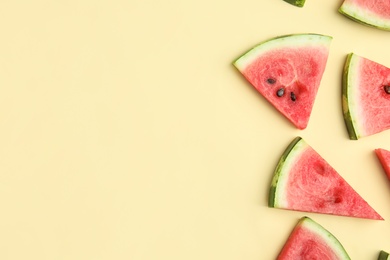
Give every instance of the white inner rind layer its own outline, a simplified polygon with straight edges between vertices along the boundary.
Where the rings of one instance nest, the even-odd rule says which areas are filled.
[[[246,70],[244,69],[260,56],[265,53],[272,50],[286,48],[290,48],[300,46],[315,46],[317,47],[322,45],[327,48],[329,48],[332,38],[332,37],[324,35],[316,34],[297,34],[293,35],[288,35],[277,37],[259,44],[236,60],[234,63],[235,67],[241,71]]]
[[[306,228],[310,230],[314,233],[323,238],[326,242],[332,249],[336,255],[340,257],[340,259],[350,259],[344,248],[341,244],[339,240],[332,234],[320,225],[311,219],[307,217],[305,217],[301,223],[302,227]]]
[[[281,167],[277,176],[273,181],[278,183],[272,183],[272,186],[276,186],[274,201],[275,207],[284,208],[288,207],[288,205],[285,191],[288,191],[287,185],[289,174],[293,166],[294,168],[295,163],[299,157],[309,146],[303,139],[296,143],[289,153]]]
[[[359,116],[360,112],[360,107],[362,107],[358,104],[359,88],[358,89],[360,76],[358,75],[360,70],[360,63],[362,59],[361,57],[355,54],[351,54],[347,74],[347,100],[350,117],[351,122],[355,131],[356,137],[359,138],[365,136],[363,122],[358,119],[363,117]]]
[[[360,6],[355,4],[351,1],[345,1],[341,6],[339,10],[340,12],[345,14],[363,23],[386,30],[390,30],[390,19],[386,19],[377,15],[377,14]]]

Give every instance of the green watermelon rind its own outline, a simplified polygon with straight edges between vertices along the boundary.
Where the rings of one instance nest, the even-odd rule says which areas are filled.
[[[351,53],[347,55],[343,71],[342,84],[342,105],[344,121],[348,132],[349,138],[352,140],[358,140],[362,135],[359,130],[357,121],[356,112],[357,106],[355,100],[352,99],[354,89],[352,86],[354,81],[358,78],[356,74],[358,69],[357,68],[359,60],[359,57],[354,54],[355,53]]]
[[[292,5],[299,7],[303,7],[305,3],[305,0],[283,0],[286,2]]]
[[[361,24],[383,30],[390,31],[390,19],[387,20],[382,18],[374,13],[368,10],[362,8],[356,5],[345,2],[340,6],[339,10],[338,8],[339,13],[340,13],[352,20]]]
[[[389,258],[389,253],[385,252],[386,251],[381,250],[378,257],[378,260],[388,260]]]
[[[233,65],[241,72],[258,57],[264,53],[268,51],[273,50],[279,48],[290,48],[293,46],[306,46],[309,44],[315,44],[315,46],[323,45],[328,48],[333,37],[326,35],[319,34],[313,33],[303,33],[299,34],[291,34],[283,35],[271,38],[267,40],[261,42],[248,51],[243,54],[233,61]]]
[[[283,200],[281,196],[282,191],[286,189],[284,184],[287,179],[289,170],[293,165],[296,159],[294,155],[301,154],[302,150],[309,146],[304,142],[302,138],[298,136],[298,137],[294,138],[292,142],[288,146],[283,153],[279,160],[274,172],[273,178],[271,182],[271,186],[269,191],[269,195],[268,206],[272,208],[275,207],[281,207]]]
[[[349,260],[351,259],[344,247],[338,239],[330,232],[321,225],[315,221],[310,218],[311,217],[303,216],[299,221],[297,225],[298,226],[308,229],[322,238],[333,252],[338,256],[338,259],[342,259]]]

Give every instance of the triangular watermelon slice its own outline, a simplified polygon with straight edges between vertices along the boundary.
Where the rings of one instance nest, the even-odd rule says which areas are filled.
[[[346,260],[350,258],[343,246],[335,236],[315,221],[308,217],[302,217],[297,224],[291,233],[288,239],[277,258],[278,260],[307,259],[338,259]]]
[[[380,148],[376,149],[375,148],[375,152],[385,172],[389,179],[390,179],[390,151]]]
[[[296,137],[287,148],[281,157],[275,170],[269,194],[269,206],[271,207],[283,209],[336,215],[379,220],[384,220],[329,164],[309,145],[300,137]]]
[[[344,0],[344,1],[340,8],[339,7],[339,12],[345,16],[359,23],[370,26],[380,29],[386,30],[390,30],[390,0]]]
[[[390,128],[390,69],[380,64],[363,57],[350,53],[347,57],[344,68],[342,87],[342,102],[344,119],[349,135],[350,139],[354,140],[381,132]]]
[[[294,34],[273,38],[259,44],[237,59],[233,64],[254,87],[259,92],[281,113],[295,125],[299,129],[306,129],[312,109],[325,68],[329,52],[330,43],[333,37],[316,34]]]

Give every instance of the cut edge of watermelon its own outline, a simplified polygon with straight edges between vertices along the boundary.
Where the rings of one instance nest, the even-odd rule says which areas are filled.
[[[362,128],[358,126],[358,116],[356,115],[358,106],[356,103],[357,101],[352,97],[356,96],[355,92],[355,88],[353,87],[356,83],[355,80],[359,77],[356,77],[356,73],[358,73],[359,67],[359,63],[362,58],[353,53],[347,55],[343,71],[342,84],[342,104],[344,121],[348,132],[349,138],[352,140],[357,140],[365,135],[361,133]]]
[[[350,2],[344,1],[342,5],[340,7],[338,11],[345,16],[354,21],[368,26],[388,31],[390,30],[390,20],[387,20],[382,18],[373,12],[370,11],[362,8],[361,7]]]
[[[247,66],[251,64],[258,57],[264,53],[268,51],[273,50],[280,48],[295,46],[305,46],[309,44],[319,46],[317,45],[322,45],[329,49],[330,44],[333,37],[326,35],[319,34],[313,33],[303,33],[301,34],[291,34],[278,36],[265,41],[261,42],[248,51],[243,54],[233,61],[233,65],[241,72],[243,72]],[[311,41],[308,44],[308,38]]]
[[[304,149],[308,147],[306,143],[302,138],[298,136],[290,143],[281,156],[275,169],[269,192],[269,199],[268,203],[269,207],[283,207],[282,203],[285,199],[281,198],[279,190],[284,190],[286,181],[287,180],[286,176],[286,172],[288,172],[293,165],[295,160],[297,159],[296,156],[292,156],[292,155],[301,153]]]

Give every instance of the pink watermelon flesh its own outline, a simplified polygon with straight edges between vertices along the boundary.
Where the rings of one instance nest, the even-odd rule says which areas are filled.
[[[359,196],[356,193],[348,183],[322,158],[310,146],[301,156],[298,160],[290,173],[288,184],[289,189],[287,191],[288,205],[293,209],[307,211],[317,211],[323,213],[343,215],[348,216],[371,217],[378,219],[378,215],[373,212],[366,202]],[[304,198],[301,197],[303,191]]]
[[[323,260],[350,259],[350,258],[339,241],[328,231],[308,217],[303,217],[294,228],[277,258],[279,260],[314,259]]]
[[[343,96],[344,115],[347,126],[349,125],[350,138],[354,139],[375,134],[381,132],[390,128],[390,69],[378,63],[351,53],[347,59],[344,77]]]
[[[390,0],[345,0],[339,10],[343,14],[352,19],[358,22],[371,26],[386,30],[390,30]]]
[[[380,148],[376,149],[375,148],[375,152],[385,172],[389,179],[390,181],[390,151]]]
[[[306,129],[312,109],[326,64],[329,51],[330,37],[328,36],[305,34],[303,35],[291,35],[275,38],[260,44],[237,60],[235,65],[249,82],[281,113],[295,125],[299,129]]]
[[[282,157],[277,167],[271,187],[270,194],[269,206],[277,208],[300,211],[318,213],[364,218],[379,220],[384,220],[351,186],[339,175],[337,171],[310,146],[302,138],[297,137],[292,143],[294,147],[289,147],[290,152],[286,150],[287,155]]]
[[[390,107],[390,94],[385,91],[385,86],[390,87],[390,69],[373,61],[366,59],[362,59],[360,64],[359,73],[360,77],[359,82],[360,96],[359,96],[361,108],[360,108],[363,112],[365,117],[363,121],[366,127],[365,134],[372,134],[380,132],[386,129],[390,128],[390,115],[389,111]]]

